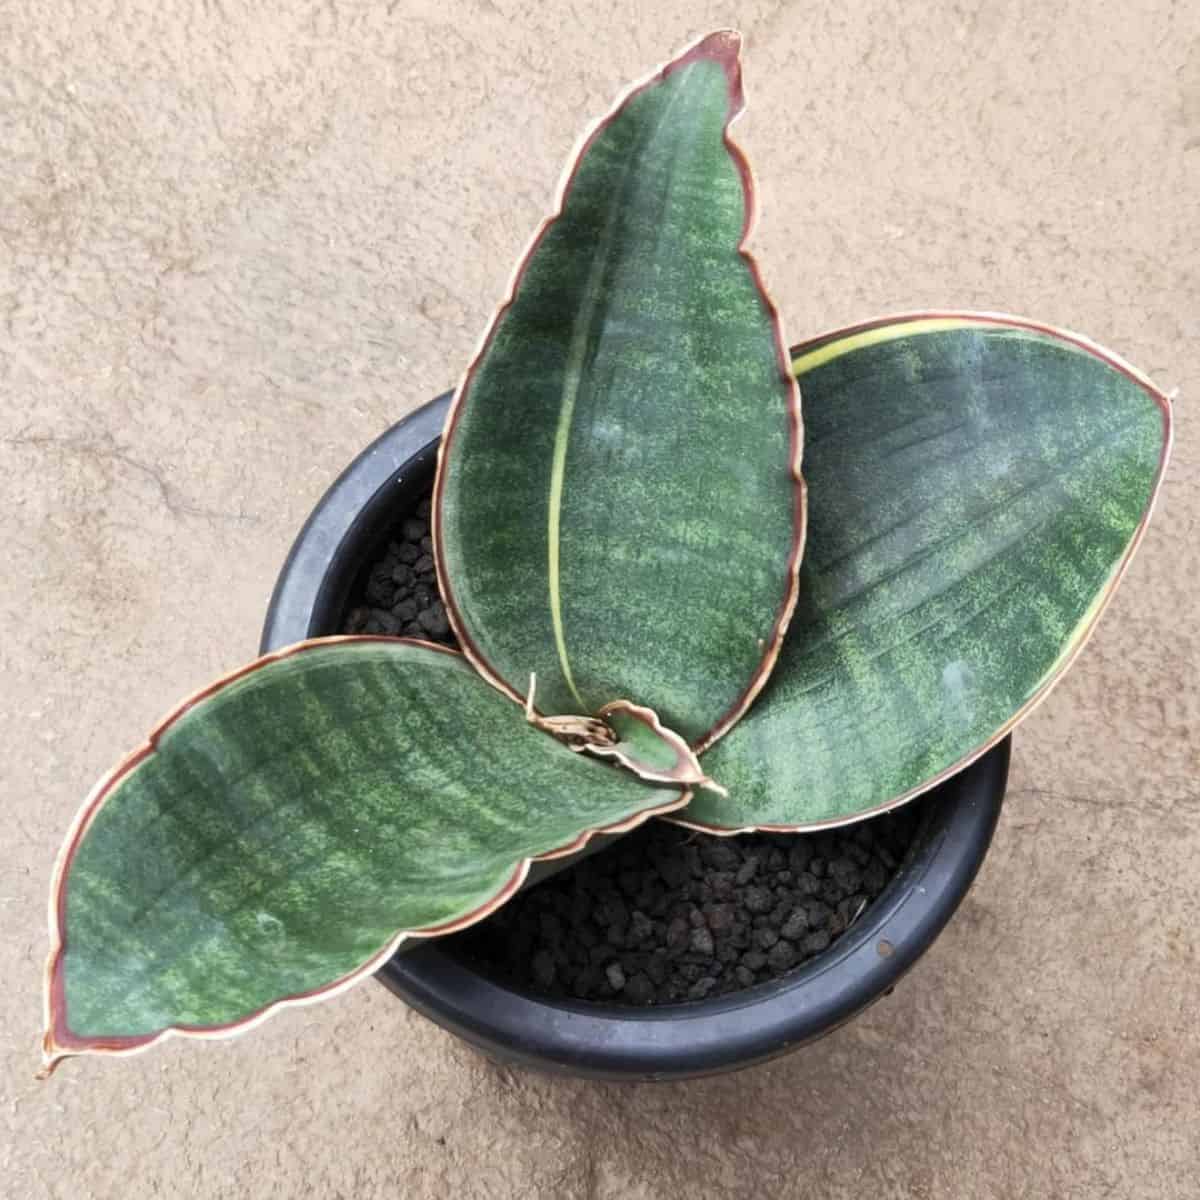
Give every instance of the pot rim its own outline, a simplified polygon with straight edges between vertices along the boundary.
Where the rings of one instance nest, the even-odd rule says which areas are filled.
[[[783,977],[711,999],[642,1007],[597,1004],[537,995],[488,977],[433,943],[393,957],[376,976],[412,1007],[486,1052],[543,1070],[608,1079],[678,1079],[751,1065],[827,1034],[889,991],[937,937],[966,894],[986,854],[1003,804],[1012,737],[1007,737],[974,763],[916,802],[926,809],[909,853],[882,893],[829,949]],[[430,482],[451,393],[444,393],[385,431],[349,464],[315,507],[293,544],[273,590],[259,648],[264,652],[331,631],[340,617],[367,550],[381,539],[394,516],[396,489]]]

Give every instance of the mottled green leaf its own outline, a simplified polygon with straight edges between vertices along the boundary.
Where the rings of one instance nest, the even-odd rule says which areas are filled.
[[[839,333],[798,349],[795,365],[804,397],[810,529],[798,609],[772,679],[753,709],[703,760],[703,767],[730,791],[728,800],[699,793],[682,817],[689,823],[733,829],[752,826],[809,827],[843,822],[911,798],[983,752],[1025,715],[1069,664],[1114,589],[1144,527],[1167,456],[1170,417],[1168,400],[1132,369],[1084,340],[1012,319],[954,316],[900,319]]]
[[[212,1037],[245,1029],[280,1004],[331,996],[375,969],[408,931],[449,931],[481,918],[519,887],[531,858],[576,849],[594,830],[628,828],[683,801],[679,787],[653,788],[627,773],[571,752],[526,722],[521,712],[479,676],[460,655],[420,643],[382,639],[337,639],[288,649],[216,684],[173,714],[143,747],[96,787],[65,844],[54,883],[46,1051],[49,1064],[72,1052],[140,1050],[171,1028]]]
[[[797,403],[775,314],[743,245],[752,206],[751,179],[742,154],[727,140],[727,126],[742,109],[738,35],[720,32],[698,43],[625,96],[588,137],[563,186],[561,209],[539,233],[457,394],[444,437],[434,509],[440,580],[454,626],[469,658],[515,697],[524,697],[530,673],[537,673],[537,705],[544,714],[593,714],[616,699],[648,706],[689,741],[705,745],[736,720],[766,678],[791,610],[803,520]]]

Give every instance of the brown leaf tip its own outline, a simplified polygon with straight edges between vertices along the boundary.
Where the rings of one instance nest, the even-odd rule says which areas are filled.
[[[715,62],[724,70],[730,87],[732,106],[735,112],[742,108],[743,98],[740,57],[743,38],[738,30],[724,29],[708,34],[687,48],[662,71],[664,77],[696,61],[705,60]]]
[[[58,1048],[51,1033],[47,1032],[43,1037],[42,1058],[42,1065],[33,1078],[39,1081],[48,1080],[55,1072],[60,1065],[71,1054]]]
[[[727,65],[737,65],[742,45],[742,35],[737,29],[724,29],[710,33],[699,40],[694,47],[697,57],[706,57]]]

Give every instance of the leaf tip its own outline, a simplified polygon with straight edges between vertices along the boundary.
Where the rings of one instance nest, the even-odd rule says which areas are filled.
[[[734,112],[740,111],[743,101],[741,66],[742,35],[737,29],[727,28],[712,32],[700,38],[688,47],[663,70],[664,76],[693,62],[704,60],[712,62],[721,68],[726,75],[733,99]]]
[[[743,39],[739,30],[732,28],[726,28],[711,32],[700,39],[696,45],[697,55],[716,59],[723,62],[736,63],[740,55]]]
[[[34,1078],[39,1081],[46,1081],[52,1076],[64,1060],[72,1056],[72,1053],[59,1047],[54,1040],[52,1032],[48,1030],[43,1036],[42,1049],[42,1064],[40,1068],[35,1074]]]

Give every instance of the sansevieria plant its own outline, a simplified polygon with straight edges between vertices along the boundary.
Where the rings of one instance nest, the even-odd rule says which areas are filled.
[[[1073,660],[1113,592],[1145,528],[1169,451],[1169,401],[1137,370],[1083,338],[1017,318],[945,311],[878,320],[817,338],[790,351],[747,245],[754,205],[752,173],[728,131],[743,107],[738,34],[705,36],[624,94],[585,136],[567,166],[553,214],[537,231],[458,388],[442,440],[432,513],[438,577],[461,654],[409,639],[337,638],[306,642],[253,662],[184,701],[92,791],[69,831],[52,876],[44,1070],[75,1053],[136,1053],[169,1036],[224,1037],[253,1027],[278,1008],[330,998],[376,970],[405,939],[449,933],[486,917],[521,887],[533,861],[573,856],[598,833],[622,833],[657,815],[711,832],[799,831],[846,823],[906,802],[981,755],[1031,710]]]

